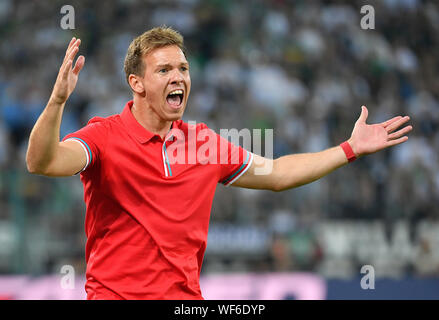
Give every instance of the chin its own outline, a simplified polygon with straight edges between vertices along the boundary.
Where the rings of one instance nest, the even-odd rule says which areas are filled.
[[[179,115],[171,116],[166,120],[170,121],[174,121],[181,120],[181,119],[183,115],[184,114],[177,114]]]
[[[172,110],[166,113],[165,118],[166,116],[166,120],[171,121],[179,120],[181,119],[183,115],[185,110],[185,106],[182,106],[180,109],[176,110]]]

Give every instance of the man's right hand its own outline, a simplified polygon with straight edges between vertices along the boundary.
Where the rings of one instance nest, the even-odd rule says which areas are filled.
[[[60,68],[50,99],[54,102],[60,104],[64,104],[67,100],[75,88],[77,83],[79,73],[83,67],[85,63],[85,57],[81,55],[78,58],[73,69],[72,67],[74,59],[79,50],[79,46],[82,40],[73,37],[69,44],[62,64]]]
[[[82,170],[86,164],[87,159],[85,150],[77,141],[59,141],[60,128],[64,105],[76,86],[79,73],[83,67],[86,59],[81,55],[77,60],[73,69],[72,67],[74,59],[79,50],[80,39],[72,38],[67,49],[63,62],[61,66],[51,95],[48,103],[31,131],[26,158],[27,167],[29,172],[49,176],[70,176]]]

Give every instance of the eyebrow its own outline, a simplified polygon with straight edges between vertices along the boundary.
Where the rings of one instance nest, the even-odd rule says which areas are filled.
[[[168,63],[164,63],[166,64],[160,64],[155,67],[158,68],[165,68],[163,67],[167,68],[172,67],[172,64]],[[189,63],[187,62],[182,62],[178,65],[183,66],[189,66]]]

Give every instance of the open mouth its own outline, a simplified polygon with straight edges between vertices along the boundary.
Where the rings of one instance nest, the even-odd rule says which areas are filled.
[[[175,108],[176,108],[180,107],[183,101],[184,93],[180,88],[169,93],[166,99],[169,105]]]

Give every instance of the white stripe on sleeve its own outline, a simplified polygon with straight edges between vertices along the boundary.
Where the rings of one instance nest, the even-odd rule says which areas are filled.
[[[82,147],[85,152],[86,156],[86,163],[83,169],[76,173],[75,175],[76,175],[82,172],[87,168],[90,163],[90,157],[87,150],[86,146],[83,143],[83,142],[75,138],[69,138],[64,141],[75,141],[79,143]]]
[[[253,153],[252,153],[248,151],[247,150],[248,154],[249,152],[250,158],[246,166],[242,171],[241,173],[240,173],[230,181],[224,185],[227,187],[230,186],[232,184],[238,179],[249,169],[252,164],[253,158]]]

